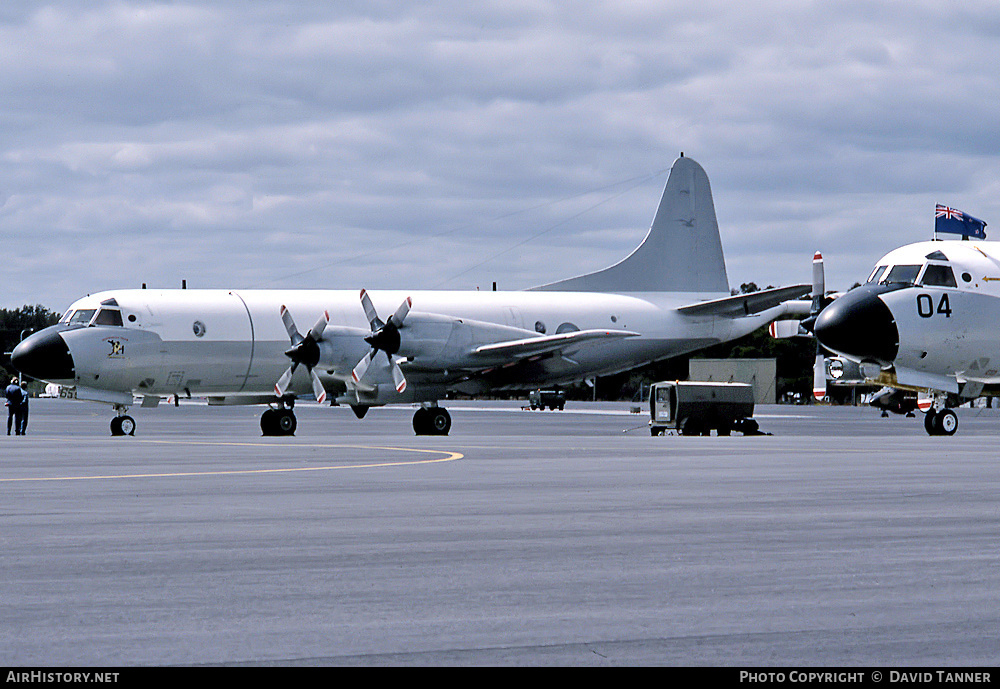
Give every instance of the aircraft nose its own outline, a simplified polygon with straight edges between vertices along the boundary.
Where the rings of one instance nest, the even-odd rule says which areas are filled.
[[[897,327],[891,312],[875,291],[861,287],[846,293],[821,311],[815,323],[814,332],[820,343],[829,350],[861,361],[872,360],[886,366],[895,359],[898,352],[899,336]]]
[[[19,343],[14,349],[11,355],[11,363],[14,368],[23,374],[36,379],[51,381],[64,380],[73,380],[75,376],[75,365],[68,346],[58,331],[53,326],[31,335]]]

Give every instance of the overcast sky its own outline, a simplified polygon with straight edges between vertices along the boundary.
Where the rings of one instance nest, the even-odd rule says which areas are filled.
[[[812,253],[824,252],[830,289],[864,279],[876,258],[899,244],[931,238],[935,202],[952,205],[987,221],[989,238],[1000,238],[1000,4],[989,1],[693,2],[540,2],[531,0],[387,2],[38,2],[6,0],[0,6],[0,219],[4,258],[1,307],[39,303],[59,312],[82,294],[117,287],[249,287],[452,289],[520,289],[610,265],[635,248],[647,231],[671,164],[681,151],[701,163],[711,179],[731,286],[809,282]]]

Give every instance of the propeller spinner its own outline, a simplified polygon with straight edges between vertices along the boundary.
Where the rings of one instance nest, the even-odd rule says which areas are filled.
[[[391,368],[393,379],[397,392],[402,393],[405,389],[407,384],[397,359],[394,355],[398,352],[401,342],[399,330],[402,326],[412,304],[412,299],[408,296],[386,322],[381,321],[366,291],[362,289],[360,295],[363,308],[371,326],[372,334],[364,339],[372,348],[353,370],[352,375],[355,382],[360,382],[365,375],[373,359],[378,351],[385,352]]]
[[[329,320],[329,315],[326,311],[304,337],[299,333],[292,317],[286,306],[282,305],[280,311],[282,320],[290,338],[292,346],[284,352],[292,361],[291,366],[284,372],[275,385],[275,393],[280,397],[284,396],[291,381],[293,373],[300,364],[304,365],[310,374],[313,392],[318,402],[323,403],[326,398],[326,391],[314,368],[318,364],[320,357],[319,343]]]

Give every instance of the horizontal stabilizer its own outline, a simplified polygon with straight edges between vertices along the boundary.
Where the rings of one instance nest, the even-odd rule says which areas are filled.
[[[681,307],[677,310],[686,316],[741,316],[754,314],[779,305],[787,301],[797,299],[811,292],[811,285],[794,285],[794,286],[774,288],[751,293],[700,302]]]
[[[639,333],[628,331],[604,330],[582,330],[546,336],[509,341],[480,346],[474,350],[474,354],[489,358],[494,357],[508,359],[512,358],[517,359],[544,354],[588,341],[600,339],[614,339],[639,336]]]

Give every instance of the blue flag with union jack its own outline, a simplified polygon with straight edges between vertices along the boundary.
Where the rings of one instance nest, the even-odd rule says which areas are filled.
[[[935,217],[935,233],[951,233],[985,239],[985,228],[987,223],[963,212],[937,203]]]

